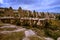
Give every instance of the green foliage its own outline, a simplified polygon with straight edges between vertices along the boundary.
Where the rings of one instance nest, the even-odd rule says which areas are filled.
[[[57,14],[56,19],[60,20],[60,15],[58,15]]]
[[[47,29],[46,31],[45,29],[45,34],[48,36],[53,38],[56,39],[59,37],[60,37],[60,30],[55,30]]]
[[[32,30],[36,32],[37,35],[42,37],[46,36],[44,30],[42,29],[36,28],[32,28]]]
[[[48,22],[49,26],[48,24],[47,28],[44,28],[45,34],[50,37],[55,38],[53,39],[57,40],[58,37],[60,37],[60,24],[58,23],[60,23],[58,19],[58,21],[56,20],[49,20]]]
[[[20,26],[20,20],[19,19],[15,19],[13,24]]]
[[[4,12],[0,11],[0,17],[3,17],[4,16]]]

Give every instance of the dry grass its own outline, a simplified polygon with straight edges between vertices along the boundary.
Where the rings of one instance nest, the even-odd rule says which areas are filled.
[[[0,31],[12,31],[16,29],[17,28],[0,28]]]
[[[6,34],[0,34],[0,40],[22,40],[22,39],[24,36],[24,32],[20,31],[22,32],[14,32]]]
[[[41,38],[36,36],[32,36],[28,38],[31,40],[45,40],[45,39],[41,37]]]

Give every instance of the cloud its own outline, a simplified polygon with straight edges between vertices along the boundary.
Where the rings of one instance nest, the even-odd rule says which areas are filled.
[[[54,2],[49,5],[51,6],[60,5],[60,0],[55,0]]]
[[[0,3],[3,3],[3,0],[0,0]]]
[[[10,7],[11,6],[15,9],[16,9],[21,6],[23,9],[31,10],[42,11],[47,12],[45,11],[49,11],[52,12],[50,11],[56,12],[57,12],[57,10],[60,11],[60,0],[0,0],[0,6],[5,7]],[[56,10],[56,11],[55,11],[55,10]]]
[[[5,4],[7,1],[7,3],[12,4],[32,4],[36,2],[35,0],[4,0]]]

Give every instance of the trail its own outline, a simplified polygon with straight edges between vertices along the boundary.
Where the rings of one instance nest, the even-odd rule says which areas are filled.
[[[3,30],[5,31],[0,31],[0,33],[6,34],[9,33],[17,32],[24,31],[25,37],[21,40],[30,40],[29,37],[34,36],[35,36],[43,40],[43,39],[48,40],[54,40],[52,38],[46,37],[41,37],[37,35],[36,34],[33,30],[20,27],[19,27],[15,25],[9,24],[5,24],[1,27],[0,28],[4,29],[2,28],[17,28],[11,31],[6,30],[8,31]],[[59,40],[59,39],[58,38],[58,40]]]

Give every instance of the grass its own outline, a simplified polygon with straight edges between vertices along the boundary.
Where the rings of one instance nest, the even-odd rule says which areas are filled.
[[[40,38],[36,36],[32,36],[28,38],[31,40],[45,40],[45,39],[41,37],[42,38]]]
[[[56,40],[59,36],[60,38],[60,20],[50,20],[48,21],[49,25],[48,27],[47,25],[47,29],[43,28],[41,29],[36,27],[24,26],[24,28],[31,29],[36,32],[37,35],[43,37],[51,37],[55,39]],[[12,32],[14,33],[4,34],[0,34],[0,40],[22,40],[22,39],[24,36],[24,32]],[[30,38],[29,36],[30,40],[43,40],[35,36],[31,36]],[[15,29],[16,28],[2,28],[4,29],[0,28],[0,31],[8,30],[11,31]],[[2,24],[4,23],[0,23],[0,26],[4,25]]]
[[[0,34],[0,40],[22,40],[23,36],[24,38],[24,34],[21,30],[21,32],[14,32],[6,34]]]
[[[16,29],[17,28],[0,28],[0,31],[12,31]]]
[[[43,29],[33,28],[31,29],[36,32],[37,35],[42,37],[46,36],[44,30]]]
[[[56,40],[57,40],[58,37],[60,37],[60,20],[49,20],[49,24],[51,24],[46,28],[44,30],[46,35],[55,39]]]

